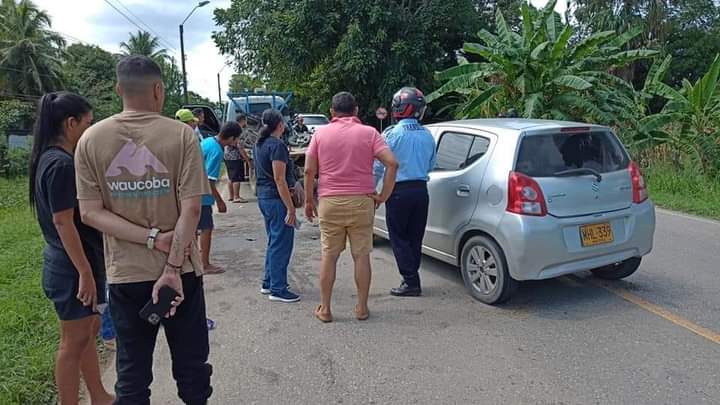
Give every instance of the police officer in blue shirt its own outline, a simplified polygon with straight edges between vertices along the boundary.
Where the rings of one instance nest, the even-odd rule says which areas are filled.
[[[400,163],[396,185],[390,198],[386,203],[386,219],[391,244],[398,268],[403,280],[399,287],[391,289],[391,296],[420,296],[422,291],[419,274],[422,251],[422,243],[428,216],[429,198],[427,187],[430,171],[434,168],[436,159],[436,145],[431,133],[420,124],[426,109],[425,97],[420,90],[410,87],[404,87],[395,94],[392,101],[392,114],[397,124],[386,131],[386,142]],[[376,163],[375,168],[376,180],[383,175],[383,166]]]

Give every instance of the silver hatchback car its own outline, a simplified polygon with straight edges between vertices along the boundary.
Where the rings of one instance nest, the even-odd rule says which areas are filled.
[[[465,285],[474,298],[489,304],[500,303],[511,296],[519,281],[546,279],[587,270],[600,278],[619,279],[631,275],[639,267],[642,257],[652,251],[655,223],[655,208],[650,200],[638,165],[632,161],[616,135],[608,127],[569,122],[517,119],[483,119],[441,123],[427,126],[437,141],[437,164],[429,180],[430,211],[423,244],[424,254],[460,267]],[[375,234],[388,238],[384,207],[375,216]]]

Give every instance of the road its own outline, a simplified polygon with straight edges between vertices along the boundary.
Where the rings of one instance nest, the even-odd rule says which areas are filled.
[[[290,278],[292,287],[303,296],[299,304],[272,303],[258,293],[265,239],[257,206],[253,203],[241,206],[233,204],[228,215],[215,217],[218,227],[213,257],[228,267],[226,274],[206,277],[208,315],[217,322],[217,329],[211,332],[211,361],[214,366],[214,404],[623,404],[720,404],[720,307],[719,223],[660,212],[654,250],[634,276],[619,282],[598,282],[588,274],[522,284],[515,297],[507,304],[496,308],[474,301],[465,291],[458,270],[429,258],[422,263],[423,298],[393,298],[387,292],[399,282],[388,243],[380,243],[373,254],[374,276],[371,294],[371,319],[361,324],[353,318],[354,290],[350,257],[342,256],[334,296],[335,323],[321,325],[311,313],[319,298],[318,277],[319,229],[308,225],[298,233]],[[178,404],[170,371],[168,349],[161,342],[156,359],[153,404]]]

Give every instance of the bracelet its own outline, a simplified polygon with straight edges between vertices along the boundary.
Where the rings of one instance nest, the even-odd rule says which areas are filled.
[[[183,268],[183,266],[177,266],[172,264],[168,262],[166,262],[166,266],[171,268],[172,269],[177,271],[181,271]]]

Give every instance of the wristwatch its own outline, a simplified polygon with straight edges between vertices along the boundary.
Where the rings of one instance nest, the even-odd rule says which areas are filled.
[[[157,228],[152,228],[149,234],[148,235],[146,244],[148,249],[152,250],[155,246],[155,242],[157,237],[160,232],[161,231]]]

